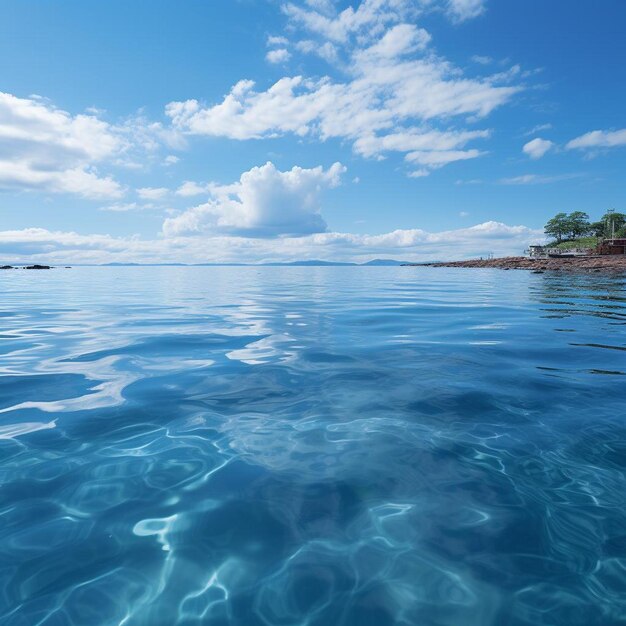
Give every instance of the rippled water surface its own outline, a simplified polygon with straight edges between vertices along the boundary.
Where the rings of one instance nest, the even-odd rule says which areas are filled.
[[[63,268],[47,272],[7,271],[0,274],[0,623],[7,626],[190,626],[194,625],[375,626],[601,625],[626,624],[626,326],[626,277],[540,275],[522,272],[420,268],[131,268]]]

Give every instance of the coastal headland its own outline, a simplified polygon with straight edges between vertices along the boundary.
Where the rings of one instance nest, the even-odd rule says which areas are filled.
[[[407,264],[412,266],[449,267],[472,268],[491,268],[509,270],[554,271],[585,272],[626,272],[626,255],[607,255],[603,256],[572,257],[552,258],[531,258],[522,256],[443,262],[437,262],[421,264]]]

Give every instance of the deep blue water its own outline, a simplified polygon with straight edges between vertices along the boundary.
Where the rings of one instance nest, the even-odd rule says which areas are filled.
[[[78,268],[46,272],[4,271],[0,276],[0,623],[4,626],[194,626],[198,625],[365,626],[410,625],[437,626],[626,625],[626,277],[540,275],[514,271],[417,268],[267,268]]]

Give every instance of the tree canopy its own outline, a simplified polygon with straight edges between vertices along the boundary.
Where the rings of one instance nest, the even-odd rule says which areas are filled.
[[[622,237],[626,235],[626,214],[614,211],[615,210],[609,210],[604,214],[600,220],[591,224],[591,230],[595,236],[604,238],[617,237]]]
[[[602,238],[619,237],[626,237],[626,214],[612,210],[608,210],[599,221],[590,223],[588,213],[581,211],[575,211],[568,214],[563,212],[559,213],[547,222],[544,228],[545,234],[554,238],[557,243],[581,238],[590,235]]]
[[[547,222],[544,228],[545,234],[554,237],[557,242],[561,242],[569,233],[568,217],[566,213],[561,212]]]

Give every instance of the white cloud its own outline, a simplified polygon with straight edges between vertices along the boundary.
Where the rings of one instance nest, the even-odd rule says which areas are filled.
[[[353,35],[380,35],[387,25],[399,22],[409,11],[411,3],[407,0],[364,0],[355,9],[351,6],[337,14],[334,10],[319,11],[313,6],[311,11],[293,3],[286,3],[282,8],[293,24],[331,41],[345,44]]]
[[[208,202],[192,208],[177,216],[166,219],[163,225],[163,233],[168,237],[211,232],[222,232],[255,237],[270,237],[288,234],[305,234],[326,231],[326,224],[320,213],[320,196],[323,189],[338,186],[345,167],[337,162],[326,171],[321,167],[309,169],[294,167],[290,171],[282,172],[269,162],[262,166],[253,168],[242,174],[239,181],[231,185],[210,185],[211,198]]]
[[[489,131],[482,130],[478,131],[444,131],[412,129],[399,129],[395,132],[380,136],[374,135],[365,135],[356,140],[354,148],[357,153],[367,157],[378,155],[390,151],[408,152],[415,151],[440,151],[438,152],[457,150],[465,146],[469,141],[486,138],[490,135]]]
[[[406,155],[406,160],[409,162],[435,169],[456,161],[472,159],[481,156],[483,153],[475,149],[460,151],[445,150],[443,151],[417,151],[411,152]]]
[[[362,51],[357,53],[357,61],[361,64],[369,62],[375,62],[379,59],[393,59],[418,51],[424,50],[431,41],[431,36],[426,30],[419,28],[411,24],[399,24],[389,29],[377,42]]]
[[[474,185],[483,184],[483,181],[480,179],[470,179],[466,180],[462,179],[459,179],[455,181],[455,185]]]
[[[518,87],[494,85],[489,79],[477,80],[460,78],[453,67],[441,60],[391,60],[364,54],[354,68],[356,76],[348,83],[337,83],[328,78],[308,80],[300,76],[282,78],[266,91],[255,91],[253,81],[239,81],[221,103],[207,108],[194,100],[170,103],[165,110],[176,128],[189,134],[223,136],[242,140],[291,134],[315,137],[325,140],[331,138],[344,138],[354,141],[356,150],[371,141],[371,137],[397,136],[404,131],[416,136],[430,122],[458,117],[482,118],[506,102],[518,91]],[[486,136],[486,131],[466,131],[479,133],[475,136]],[[420,126],[410,126],[417,121]]]
[[[540,124],[535,126],[531,129],[525,133],[525,136],[530,136],[542,131],[546,130],[550,130],[553,128],[552,124],[548,123],[543,123],[545,124]]]
[[[132,238],[115,238],[108,235],[81,235],[74,232],[52,231],[40,228],[28,228],[22,230],[0,231],[0,253],[4,259],[31,259],[36,260],[46,258],[53,259],[64,258],[77,262],[89,258],[106,260],[110,254],[132,255],[137,248],[137,242]],[[149,247],[146,243],[143,247]]]
[[[156,188],[146,187],[137,189],[137,193],[140,198],[146,200],[158,200],[163,198],[168,195],[169,191],[167,188]]]
[[[38,228],[10,231],[0,231],[0,256],[6,261],[47,262],[52,264],[122,262],[184,262],[188,263],[227,262],[289,261],[304,259],[319,259],[362,262],[382,256],[412,261],[472,258],[493,253],[497,255],[520,254],[530,243],[541,243],[544,239],[543,231],[491,221],[466,228],[433,233],[419,229],[398,230],[376,235],[327,232],[295,237],[283,237],[272,239],[254,239],[232,236],[171,237],[152,240],[142,240],[135,237],[117,238],[106,235],[83,235],[71,232],[53,232]]]
[[[306,54],[314,54],[330,63],[335,63],[338,59],[338,50],[336,46],[330,42],[325,42],[321,44],[318,42],[310,40],[303,40],[296,43],[296,49]]]
[[[626,146],[626,129],[622,129],[615,131],[606,131],[598,130],[589,132],[570,141],[566,145],[566,149],[589,149],[608,148]]]
[[[334,4],[335,0],[305,0],[306,4],[312,8],[323,13],[331,13],[334,9]]]
[[[541,138],[535,138],[524,145],[522,149],[524,153],[533,159],[539,159],[554,147],[554,143],[549,140],[545,140]]]
[[[313,2],[307,0],[305,7],[295,2],[289,2],[283,5],[282,10],[289,17],[291,28],[301,28],[336,43],[345,44],[352,39],[363,41],[380,36],[388,26],[419,17],[425,10],[442,10],[453,21],[458,23],[481,15],[485,9],[485,0],[364,0],[355,7],[351,6],[338,12],[333,2],[327,0]]]
[[[493,63],[493,58],[489,57],[490,56],[477,55],[473,55],[471,58],[472,61],[481,65],[488,65]]]
[[[138,204],[134,202],[130,203],[116,203],[111,205],[103,206],[98,209],[102,211],[115,212],[123,212],[132,211],[136,210],[140,208]]]
[[[193,181],[185,181],[176,191],[176,195],[184,197],[190,197],[200,195],[209,191],[208,186],[197,183]]]
[[[408,172],[408,176],[411,178],[423,178],[429,176],[431,172],[429,169],[422,168]]]
[[[408,135],[414,140],[416,136],[465,134],[480,138],[488,136],[485,130],[458,130],[451,125],[473,124],[510,100],[523,87],[510,83],[523,75],[519,67],[482,78],[468,78],[455,66],[436,54],[431,48],[431,35],[413,22],[425,10],[444,10],[454,13],[456,20],[465,19],[482,11],[483,3],[470,0],[450,2],[446,0],[364,0],[339,12],[333,3],[288,3],[282,6],[295,41],[293,50],[317,55],[339,66],[343,78],[309,78],[305,75],[285,76],[266,89],[258,88],[252,80],[239,80],[220,103],[206,105],[196,100],[168,103],[166,110],[174,128],[184,134],[216,136],[244,140],[293,135],[321,140],[336,139],[351,141],[357,153],[380,158],[371,146],[387,144],[386,151],[408,152],[418,148],[394,149],[392,144],[400,145],[399,136]],[[268,53],[278,62],[288,50],[282,47]],[[278,46],[281,42],[274,37],[270,41]],[[298,40],[302,30],[307,36]]]
[[[448,0],[448,12],[455,21],[462,22],[477,17],[483,13],[485,9],[485,0]]]
[[[162,163],[166,166],[169,166],[177,164],[180,160],[181,159],[177,156],[173,155],[167,155]]]
[[[527,174],[514,177],[501,179],[499,182],[502,184],[511,185],[523,185],[546,184],[568,180],[580,177],[580,174],[545,175],[535,174]]]
[[[287,62],[291,57],[291,53],[287,49],[283,48],[277,49],[268,51],[266,55],[266,60],[271,63],[275,64]]]
[[[0,187],[27,190],[41,190],[53,193],[70,193],[89,198],[104,197],[117,198],[123,194],[122,186],[110,176],[102,176],[94,164],[108,160],[122,153],[127,147],[124,137],[107,123],[92,115],[72,115],[51,105],[41,98],[20,98],[7,93],[0,93]]]
[[[269,36],[267,39],[267,45],[270,46],[284,46],[288,45],[289,42],[287,38],[283,36]]]
[[[196,100],[169,103],[165,111],[176,127],[190,134],[224,136],[236,139],[252,139],[290,133],[298,135],[317,135],[324,139],[335,137],[357,138],[393,127],[403,121],[417,118],[425,121],[456,116],[483,117],[507,101],[519,89],[493,85],[487,80],[482,81],[454,78],[456,73],[446,62],[417,60],[404,62],[375,64],[362,67],[360,76],[349,83],[334,83],[330,79],[308,80],[300,76],[282,78],[266,91],[255,91],[253,81],[239,81],[221,104],[205,108]]]
[[[24,98],[0,92],[0,188],[19,190],[36,190],[46,193],[67,193],[89,198],[120,198],[125,192],[124,187],[110,174],[101,172],[107,167],[115,166],[130,169],[142,169],[148,160],[163,147],[180,148],[185,147],[185,137],[176,130],[148,120],[141,114],[128,118],[122,123],[115,125],[98,118],[99,110],[91,108],[91,113],[74,115],[55,107],[47,100],[39,96]],[[177,157],[168,156],[164,164],[176,163]]]

